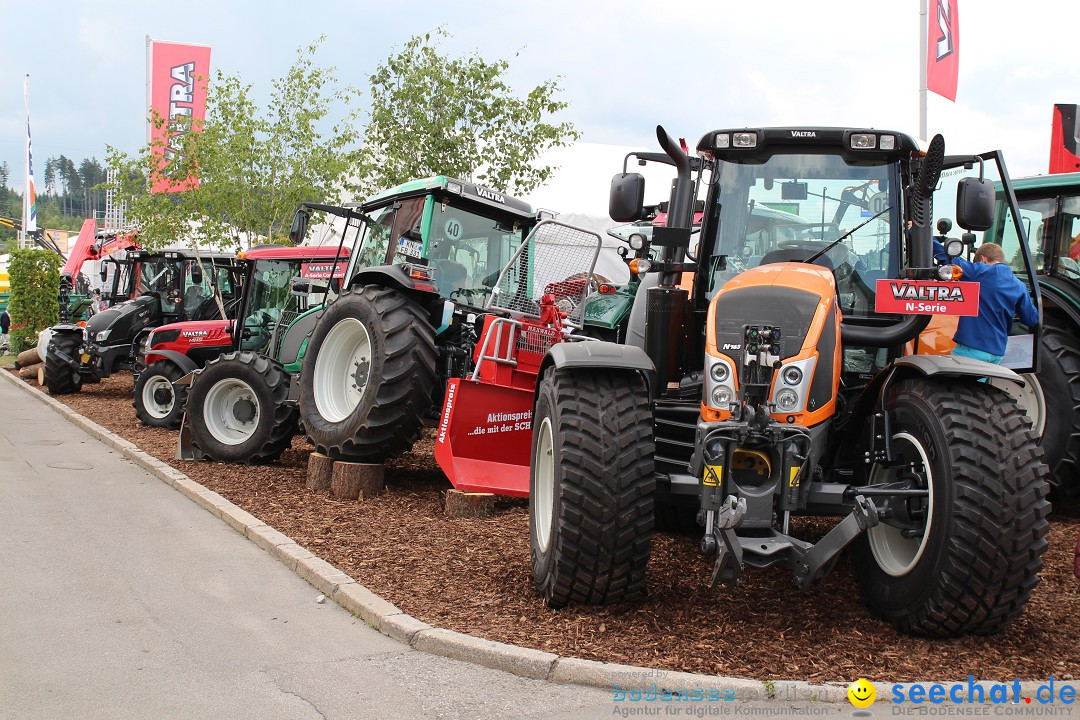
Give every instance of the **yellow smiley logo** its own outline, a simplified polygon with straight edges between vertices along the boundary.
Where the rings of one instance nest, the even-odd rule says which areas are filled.
[[[864,678],[860,678],[849,686],[847,693],[849,700],[854,707],[859,708],[866,708],[873,704],[876,698],[876,691],[875,686]]]

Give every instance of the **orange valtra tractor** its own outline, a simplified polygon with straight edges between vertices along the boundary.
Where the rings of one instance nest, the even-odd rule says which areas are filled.
[[[470,416],[445,443],[506,464],[497,474],[459,462],[454,484],[522,495],[527,462],[532,574],[538,593],[551,606],[629,601],[643,596],[656,523],[699,532],[713,587],[740,583],[746,568],[786,568],[800,591],[814,588],[848,555],[866,604],[902,632],[941,637],[997,632],[1022,611],[1039,579],[1048,528],[1047,469],[1030,418],[1016,398],[1038,363],[1040,328],[1013,323],[1000,364],[951,355],[949,344],[929,340],[931,320],[979,313],[979,284],[964,279],[957,257],[969,257],[984,241],[998,243],[1038,307],[1033,258],[1001,152],[946,156],[942,137],[923,144],[902,133],[863,128],[783,127],[719,129],[701,137],[695,161],[660,127],[656,135],[678,177],[672,182],[666,227],[656,227],[632,268],[638,284],[623,344],[558,332],[543,356],[529,355],[512,381],[479,371],[490,383],[460,381],[454,402]],[[609,213],[619,223],[643,218],[644,178],[624,171],[612,179]],[[531,438],[525,459],[523,434],[527,421]],[[472,388],[477,405],[458,392]]]

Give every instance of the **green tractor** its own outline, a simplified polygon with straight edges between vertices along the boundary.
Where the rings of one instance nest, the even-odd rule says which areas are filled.
[[[468,182],[440,176],[408,183],[373,198],[360,208],[364,216],[349,259],[348,284],[320,316],[307,346],[308,358],[300,374],[299,407],[304,431],[318,451],[334,458],[375,463],[408,452],[426,424],[435,424],[448,380],[471,371],[482,318],[505,268],[511,276],[508,288],[541,287],[554,296],[571,323],[581,324],[589,273],[573,269],[591,267],[598,246],[589,245],[588,258],[575,258],[574,242],[558,240],[560,224],[551,222],[553,240],[518,251],[541,219],[526,202]],[[297,226],[302,235],[305,216],[299,213]]]
[[[1035,261],[1035,276],[1041,291],[1043,323],[1036,382],[1028,382],[1019,398],[1034,420],[1051,473],[1049,480],[1056,500],[1080,496],[1080,264],[1080,172],[1017,179],[1012,182],[1018,204],[1019,219],[1026,232],[1029,251]],[[1006,258],[1017,274],[1026,278],[1020,236],[1012,229],[1011,214],[1003,196],[999,194],[995,228],[999,230],[994,239],[1006,250]]]

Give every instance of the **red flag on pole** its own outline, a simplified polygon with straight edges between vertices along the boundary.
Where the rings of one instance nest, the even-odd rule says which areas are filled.
[[[958,0],[931,0],[928,28],[926,89],[955,102],[957,88],[959,49],[959,31]]]
[[[148,102],[150,108],[167,121],[161,128],[150,123],[149,138],[152,145],[160,144],[154,151],[163,167],[183,146],[183,134],[192,127],[185,120],[200,122],[205,118],[207,88],[211,47],[202,45],[191,45],[148,40]],[[198,179],[194,178],[186,183],[175,182],[164,176],[153,183],[152,192],[177,192],[198,186]]]

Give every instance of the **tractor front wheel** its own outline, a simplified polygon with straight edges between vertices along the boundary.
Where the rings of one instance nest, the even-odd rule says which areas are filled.
[[[202,457],[219,462],[257,464],[275,461],[289,445],[297,429],[296,405],[288,402],[290,376],[282,367],[265,356],[249,351],[225,353],[210,361],[197,376],[189,389],[185,408],[193,446]]]
[[[78,370],[74,369],[60,358],[56,350],[71,358],[78,360],[81,337],[73,332],[55,332],[49,341],[49,349],[45,355],[44,366],[44,381],[51,395],[58,395],[75,393],[81,391],[82,377]]]
[[[318,451],[333,458],[377,463],[408,451],[420,435],[423,418],[432,407],[435,382],[436,352],[433,329],[424,311],[398,290],[376,286],[364,286],[346,291],[326,309],[312,333],[301,372],[300,411],[305,432]]]
[[[987,384],[953,377],[948,384],[925,379],[911,379],[898,384],[886,404],[892,416],[892,447],[896,464],[874,466],[870,482],[928,490],[926,498],[901,500],[893,514],[907,517],[909,527],[901,528],[883,522],[869,530],[855,546],[856,571],[868,606],[903,632],[938,637],[995,633],[1022,610],[1038,580],[1048,533],[1046,467],[1026,413],[1010,395]]]
[[[640,376],[631,372],[550,370],[541,383],[534,416],[529,506],[532,572],[536,589],[550,607],[562,607],[569,603],[602,604],[633,600],[644,594],[646,568],[650,555],[654,521],[654,439],[646,385]]]
[[[146,426],[176,429],[180,427],[186,393],[186,388],[173,385],[182,376],[182,372],[175,364],[165,361],[157,361],[145,367],[135,380],[133,405],[138,419]]]

